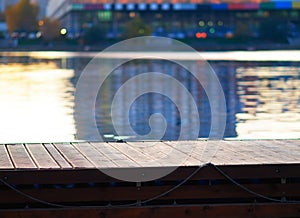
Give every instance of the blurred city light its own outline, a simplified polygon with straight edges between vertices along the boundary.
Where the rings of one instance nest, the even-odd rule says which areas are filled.
[[[210,28],[209,31],[212,35],[213,34],[215,33],[215,29],[214,28]]]
[[[39,26],[43,26],[44,25],[44,21],[42,20],[41,19],[38,23]]]
[[[196,38],[207,38],[207,33],[203,32],[198,32],[195,34]]]
[[[42,35],[42,33],[40,31],[36,33],[36,38],[40,38]]]
[[[203,21],[199,21],[199,26],[203,27],[204,25],[205,27],[205,22]]]
[[[135,16],[135,12],[130,12],[129,15],[130,18],[134,18]]]
[[[223,22],[221,21],[219,21],[217,22],[218,26],[223,26]]]
[[[64,36],[65,35],[67,34],[67,29],[66,28],[62,28],[60,31],[60,34]]]

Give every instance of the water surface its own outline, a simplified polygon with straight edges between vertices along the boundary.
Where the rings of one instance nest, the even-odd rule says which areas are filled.
[[[77,125],[78,118],[84,121],[85,117],[76,117],[74,94],[76,83],[83,69],[96,53],[48,52],[6,52],[0,54],[1,65],[0,78],[0,121],[0,143],[29,142],[50,142],[73,141],[79,139],[91,140],[95,137],[90,134],[89,122],[83,125]],[[227,122],[224,137],[261,139],[270,138],[300,138],[300,51],[269,51],[267,52],[212,52],[202,53],[203,57],[210,59],[209,63],[217,75],[223,88],[227,105]],[[95,107],[95,117],[99,133],[107,140],[117,140],[118,136],[111,121],[110,112],[110,106],[115,93],[125,81],[143,72],[156,71],[163,71],[182,82],[196,100],[197,105],[200,116],[200,128],[199,137],[204,138],[209,135],[211,122],[210,106],[205,91],[185,69],[173,63],[155,60],[156,61],[134,61],[121,66],[113,72],[99,91]],[[134,102],[128,115],[133,129],[140,134],[146,134],[150,131],[149,126],[149,117],[155,113],[160,113],[164,116],[167,123],[167,130],[162,139],[167,140],[177,140],[180,126],[187,121],[181,119],[178,109],[167,97],[153,93],[141,96]],[[146,84],[156,86],[164,85],[166,89],[172,88],[158,81],[141,81],[141,85]],[[186,59],[187,63],[194,64],[193,58],[187,53],[175,57]],[[134,86],[130,91],[124,95],[124,102],[129,96],[136,95]],[[115,53],[102,58],[122,58],[123,53]],[[189,103],[185,104],[185,110],[189,111]],[[117,125],[123,126],[121,117]],[[122,101],[118,105],[122,111]],[[84,98],[89,98],[89,92]]]

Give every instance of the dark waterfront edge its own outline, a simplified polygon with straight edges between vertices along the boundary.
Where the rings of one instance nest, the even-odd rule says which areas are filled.
[[[300,44],[295,44],[267,42],[247,42],[229,43],[215,42],[211,41],[207,42],[188,42],[182,41],[192,47],[196,50],[201,51],[224,51],[241,50],[245,51],[260,50],[296,50],[300,49]],[[110,46],[118,42],[118,41],[113,42],[111,41],[107,41],[94,45],[87,45],[71,44],[58,42],[54,42],[50,44],[33,44],[29,45],[25,44],[25,45],[21,44],[17,46],[8,46],[10,45],[0,47],[0,51],[101,51]]]

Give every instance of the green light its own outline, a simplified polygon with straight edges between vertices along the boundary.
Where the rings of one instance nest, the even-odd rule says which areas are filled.
[[[110,21],[112,18],[112,12],[110,11],[102,11],[98,12],[98,17],[100,21]]]
[[[210,28],[209,31],[212,35],[213,34],[215,33],[215,29],[214,28]]]
[[[144,34],[145,30],[143,29],[139,29],[138,33],[140,34]]]

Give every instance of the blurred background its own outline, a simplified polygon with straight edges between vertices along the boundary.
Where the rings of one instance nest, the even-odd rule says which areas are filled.
[[[183,55],[178,53],[177,57],[183,60],[192,68],[199,69],[202,63],[207,61],[218,77],[224,91],[227,106],[225,138],[242,139],[289,138],[300,138],[300,1],[218,0],[205,1],[197,0],[175,0],[171,1],[155,0],[48,0],[0,0],[0,143],[25,142],[56,142],[80,140],[92,140],[97,137],[90,134],[90,124],[85,122],[88,118],[83,116],[76,117],[76,104],[74,95],[77,82],[82,72],[90,61],[99,51],[122,40],[137,36],[164,36],[182,41],[200,52],[203,61],[190,54]],[[180,81],[194,97],[199,111],[201,124],[199,138],[208,138],[211,124],[211,108],[205,92],[199,83],[183,68],[171,62],[153,60],[130,61],[111,73],[99,91],[95,105],[95,118],[99,133],[105,140],[110,141],[132,138],[130,135],[118,135],[113,127],[110,115],[112,99],[120,86],[132,77],[145,72],[162,71]],[[160,95],[151,93],[141,96],[134,102],[128,115],[133,129],[141,135],[149,132],[149,117],[155,113],[164,114],[168,127],[163,140],[174,140],[178,138],[181,124],[187,121],[182,120],[175,105],[168,99]],[[137,86],[149,85],[160,86],[160,81],[141,81]],[[123,102],[130,96],[138,95],[133,87],[124,97]],[[189,106],[184,99],[180,99],[188,112]],[[107,57],[113,63],[117,57]],[[90,99],[90,93],[86,93],[85,98]],[[122,101],[118,107],[122,113]],[[102,72],[101,65],[96,73]],[[122,127],[122,118],[118,124]]]
[[[51,46],[55,49],[54,45],[64,46],[68,45],[75,49],[102,49],[116,42],[130,37],[147,35],[171,37],[187,43],[197,49],[202,50],[245,49],[251,50],[258,49],[293,48],[300,45],[300,21],[299,16],[300,2],[289,0],[165,0],[45,0],[0,0],[0,36],[2,40],[1,47],[37,45]]]

